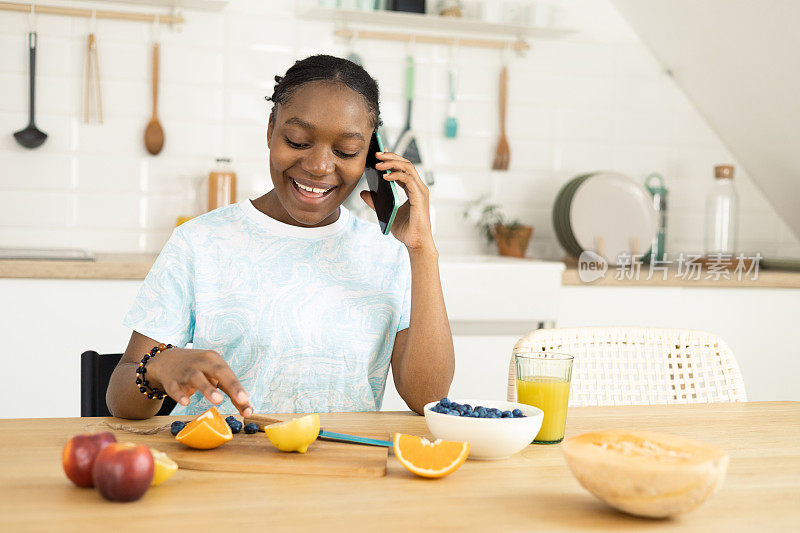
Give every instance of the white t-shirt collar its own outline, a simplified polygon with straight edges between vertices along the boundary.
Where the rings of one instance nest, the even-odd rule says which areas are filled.
[[[338,207],[340,210],[338,219],[334,222],[325,226],[315,227],[303,227],[287,224],[279,221],[269,216],[255,208],[250,199],[237,203],[248,218],[259,226],[273,233],[284,236],[314,239],[327,237],[335,234],[343,230],[348,224],[350,220],[350,212],[343,206]]]

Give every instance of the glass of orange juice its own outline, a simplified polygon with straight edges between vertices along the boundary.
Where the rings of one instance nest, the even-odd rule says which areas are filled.
[[[566,420],[573,360],[573,356],[565,354],[539,352],[515,353],[516,375],[516,382],[518,402],[537,407],[544,412],[542,427],[532,443],[539,444],[553,444],[563,441]]]

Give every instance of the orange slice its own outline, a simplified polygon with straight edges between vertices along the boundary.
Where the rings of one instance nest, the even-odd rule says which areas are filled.
[[[175,436],[176,440],[190,447],[198,449],[213,449],[232,439],[232,433],[227,423],[215,407],[212,407],[189,423]]]
[[[457,470],[465,461],[469,453],[469,443],[437,440],[433,442],[421,437],[397,433],[394,438],[393,447],[395,455],[402,465],[410,471],[420,476],[430,478],[437,478],[445,476]]]

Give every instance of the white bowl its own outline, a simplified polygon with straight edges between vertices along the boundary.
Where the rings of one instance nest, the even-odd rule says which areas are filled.
[[[437,413],[430,409],[439,402],[432,402],[424,405],[424,415],[429,429],[436,438],[449,441],[466,441],[470,443],[470,459],[504,459],[520,451],[531,443],[540,430],[543,419],[543,411],[535,407],[524,404],[504,401],[467,399],[457,401],[461,404],[469,404],[474,407],[481,406],[500,409],[502,411],[520,409],[526,417],[522,418],[473,418]]]

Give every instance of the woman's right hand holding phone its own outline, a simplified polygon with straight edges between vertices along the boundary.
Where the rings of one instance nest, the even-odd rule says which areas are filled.
[[[253,412],[248,395],[227,363],[218,352],[210,350],[170,348],[161,352],[147,363],[146,367],[148,380],[152,386],[163,390],[180,405],[188,406],[191,396],[198,390],[207,400],[216,405],[220,404],[224,399],[220,390],[229,396],[232,402],[242,416],[250,416]]]

